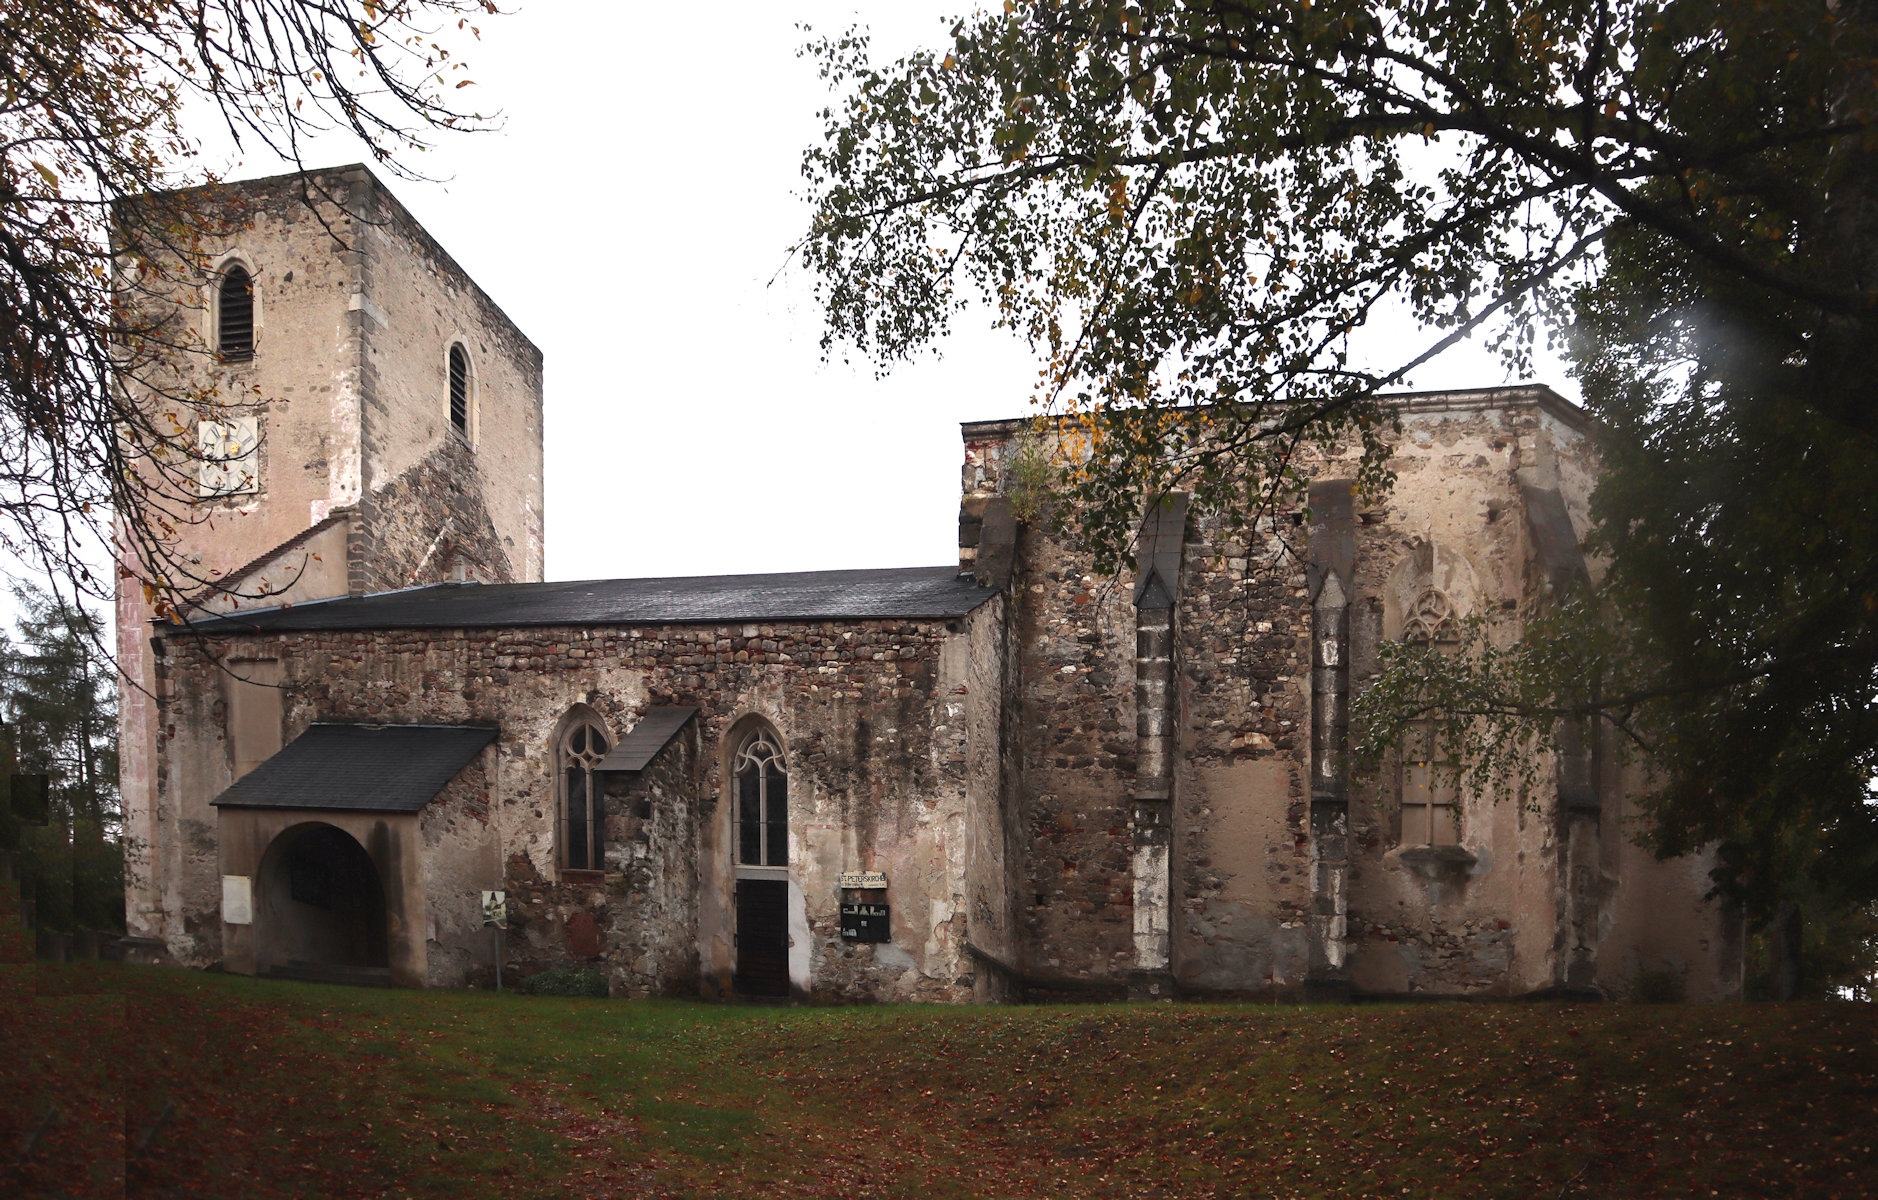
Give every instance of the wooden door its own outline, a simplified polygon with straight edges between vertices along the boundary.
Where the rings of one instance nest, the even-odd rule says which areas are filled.
[[[789,992],[787,941],[787,883],[781,880],[739,879],[736,885],[736,933],[737,961],[733,987],[739,994],[756,996],[787,996]]]

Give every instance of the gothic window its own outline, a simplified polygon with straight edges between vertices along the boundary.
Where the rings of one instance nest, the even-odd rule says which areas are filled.
[[[1422,592],[1404,619],[1403,640],[1410,642],[1434,642],[1452,640],[1455,636],[1453,606],[1447,595],[1438,588],[1430,587]]]
[[[562,867],[577,870],[604,870],[604,801],[593,770],[609,749],[607,735],[594,719],[582,716],[575,719],[563,734],[559,747],[562,826]]]
[[[451,424],[459,434],[469,437],[470,395],[469,364],[467,354],[461,344],[454,344],[449,348],[448,363],[449,408]]]
[[[1400,828],[1399,843],[1403,846],[1453,846],[1459,843],[1458,782],[1455,766],[1442,743],[1440,723],[1424,720],[1410,727],[1402,752],[1400,784]]]
[[[787,866],[787,775],[783,755],[772,734],[760,728],[746,738],[731,765],[736,789],[735,823],[738,866]]]
[[[223,272],[217,295],[217,348],[222,358],[228,361],[244,361],[252,359],[254,352],[254,307],[252,278],[247,270],[238,263],[227,267]]]

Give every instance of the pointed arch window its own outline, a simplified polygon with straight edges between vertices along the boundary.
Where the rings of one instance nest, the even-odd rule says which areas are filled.
[[[737,800],[735,809],[737,862],[741,866],[787,867],[787,770],[782,752],[769,730],[756,730],[745,739],[732,764]]]
[[[247,269],[236,263],[224,269],[217,295],[217,350],[225,361],[244,361],[252,359],[254,352],[254,303],[252,278]]]
[[[1459,779],[1460,769],[1451,752],[1449,732],[1440,721],[1424,720],[1410,725],[1404,745],[1401,764],[1399,844],[1405,847],[1426,846],[1453,846],[1459,844]]]
[[[575,719],[564,732],[559,746],[562,867],[574,870],[605,870],[605,818],[603,797],[593,771],[609,749],[608,736],[594,719],[582,716]]]
[[[470,374],[467,354],[461,344],[452,344],[449,350],[448,362],[449,413],[452,426],[460,434],[467,438],[469,434],[470,404]]]

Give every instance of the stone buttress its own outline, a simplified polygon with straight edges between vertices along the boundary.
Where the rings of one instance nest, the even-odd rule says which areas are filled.
[[[1313,482],[1308,492],[1311,515],[1307,587],[1311,607],[1310,862],[1308,993],[1328,998],[1347,993],[1351,985],[1346,954],[1350,857],[1347,747],[1350,679],[1350,610],[1354,589],[1355,546],[1353,484],[1349,479]]]
[[[1134,998],[1166,998],[1172,993],[1172,875],[1174,764],[1179,703],[1175,692],[1174,633],[1187,515],[1187,495],[1174,492],[1150,504],[1142,524],[1137,549],[1139,575],[1133,598],[1136,614],[1135,696],[1137,748],[1130,821],[1134,951],[1129,991]]]

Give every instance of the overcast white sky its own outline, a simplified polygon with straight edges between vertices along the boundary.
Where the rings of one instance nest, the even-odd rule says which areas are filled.
[[[939,352],[877,381],[871,365],[821,362],[818,318],[801,271],[771,282],[806,219],[798,175],[801,150],[820,134],[825,93],[811,60],[798,57],[802,22],[829,33],[854,23],[869,26],[882,56],[942,42],[957,10],[921,2],[790,0],[689,6],[526,0],[511,15],[485,20],[470,59],[483,106],[504,112],[501,131],[451,138],[419,164],[443,183],[386,182],[546,354],[547,576],[554,579],[940,564],[954,559],[961,421],[1024,414],[1036,370],[1027,348],[969,319]],[[1486,354],[1456,354],[1423,372],[1418,387],[1483,386],[1506,381]],[[308,157],[315,166],[360,160],[359,147],[334,137]],[[251,156],[225,165],[235,178],[276,173],[280,164]]]

